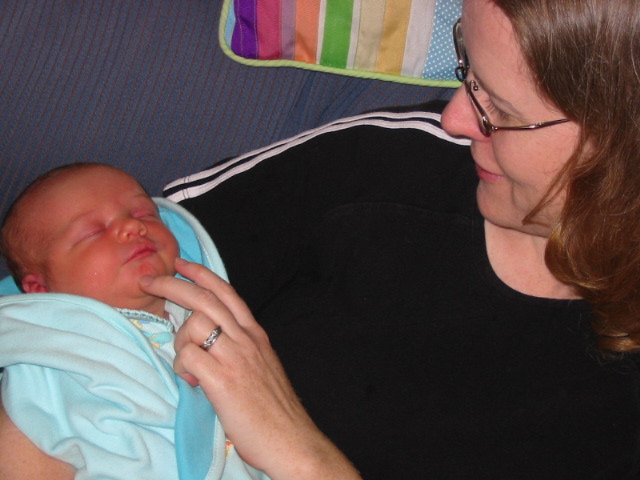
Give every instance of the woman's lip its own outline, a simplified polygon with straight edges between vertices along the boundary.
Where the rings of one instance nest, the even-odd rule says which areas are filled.
[[[476,163],[475,162],[476,171],[480,179],[484,181],[491,182],[495,182],[499,181],[505,177],[488,171],[483,168]]]

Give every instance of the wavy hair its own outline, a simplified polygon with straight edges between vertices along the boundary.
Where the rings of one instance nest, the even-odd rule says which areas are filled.
[[[546,262],[552,273],[562,281],[575,285],[580,295],[591,304],[594,312],[593,328],[601,351],[617,353],[640,352],[640,0],[492,0],[510,19],[527,63],[539,86],[540,93],[581,126],[580,145],[553,182],[546,196],[524,221],[529,222],[553,197],[566,188],[566,200],[558,221],[553,227],[546,251]]]

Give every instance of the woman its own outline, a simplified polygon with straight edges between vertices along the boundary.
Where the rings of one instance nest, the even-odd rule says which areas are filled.
[[[471,139],[471,155],[436,128],[428,112],[398,111],[347,120],[279,144],[276,152],[244,156],[219,168],[226,178],[218,179],[216,170],[202,172],[194,183],[178,180],[166,192],[196,214],[216,239],[235,287],[265,328],[310,416],[367,478],[455,478],[632,478],[638,474],[638,368],[631,354],[637,352],[638,209],[637,126],[637,74],[633,67],[640,29],[640,3],[632,1],[527,0],[519,1],[466,0],[457,34],[460,79],[465,81],[442,115],[442,125],[451,136]],[[179,370],[196,373],[218,408],[225,403],[215,387],[216,360],[225,356],[225,334],[207,357],[195,347],[180,357]],[[217,324],[213,312],[208,326],[189,325],[182,333],[198,345]],[[256,378],[234,374],[235,389]],[[620,358],[608,365],[596,353]],[[596,336],[588,334],[592,319]],[[442,141],[423,132],[432,130]]]
[[[584,326],[592,315],[582,297],[592,303],[599,349],[616,353],[636,351],[635,241],[637,189],[634,168],[636,132],[637,80],[633,66],[640,23],[640,4],[634,1],[568,0],[465,0],[458,40],[462,86],[441,117],[450,136],[471,138],[471,153],[439,130],[438,115],[416,111],[393,111],[320,131],[286,145],[268,161],[258,156],[250,169],[213,187],[186,194],[184,205],[201,217],[221,251],[233,283],[265,327],[310,415],[367,478],[635,478],[638,474],[638,368],[629,356],[607,367],[593,358]],[[315,427],[296,398],[263,332],[238,296],[226,285],[192,264],[178,266],[197,286],[166,277],[145,279],[147,292],[174,300],[196,312],[179,333],[175,371],[204,388],[243,458],[274,478],[358,478],[348,461]],[[26,478],[13,458],[0,459],[10,478]],[[223,332],[207,350],[200,347],[218,326]],[[3,441],[21,436],[5,421]],[[39,453],[23,446],[22,459]]]

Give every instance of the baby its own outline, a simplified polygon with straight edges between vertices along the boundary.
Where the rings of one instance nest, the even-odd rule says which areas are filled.
[[[267,478],[244,463],[226,438],[205,396],[198,390],[176,381],[172,370],[174,333],[190,313],[179,306],[140,290],[140,277],[148,275],[174,275],[179,248],[177,240],[160,217],[158,207],[134,178],[115,167],[99,164],[79,163],[57,168],[36,179],[13,203],[0,230],[0,247],[17,285],[26,293],[71,294],[98,300],[118,311],[87,299],[54,295],[10,296],[0,300],[0,341],[0,366],[6,369],[2,380],[3,404],[13,421],[42,451],[75,467],[78,478],[151,478],[162,480],[181,478],[203,478],[206,471],[217,472],[212,478],[247,479]],[[218,258],[215,246],[181,207],[162,203],[168,214],[181,216],[197,236],[203,253],[209,260]],[[193,439],[202,446],[203,455],[193,458]],[[142,332],[152,347],[129,326],[129,321]],[[34,338],[44,342],[34,347]]]
[[[145,275],[173,275],[178,246],[175,238],[160,218],[156,205],[136,180],[123,171],[111,166],[88,163],[76,163],[55,169],[39,177],[27,187],[10,208],[0,231],[0,247],[16,283],[25,293],[54,292],[80,295],[96,299],[116,308],[144,311],[162,317],[166,316],[164,299],[148,295],[139,288],[139,278]]]

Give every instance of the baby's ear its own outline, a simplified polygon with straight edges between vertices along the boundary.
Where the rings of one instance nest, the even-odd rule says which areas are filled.
[[[22,282],[22,288],[25,293],[44,293],[49,291],[46,285],[43,274],[37,273],[31,273],[24,276]]]

